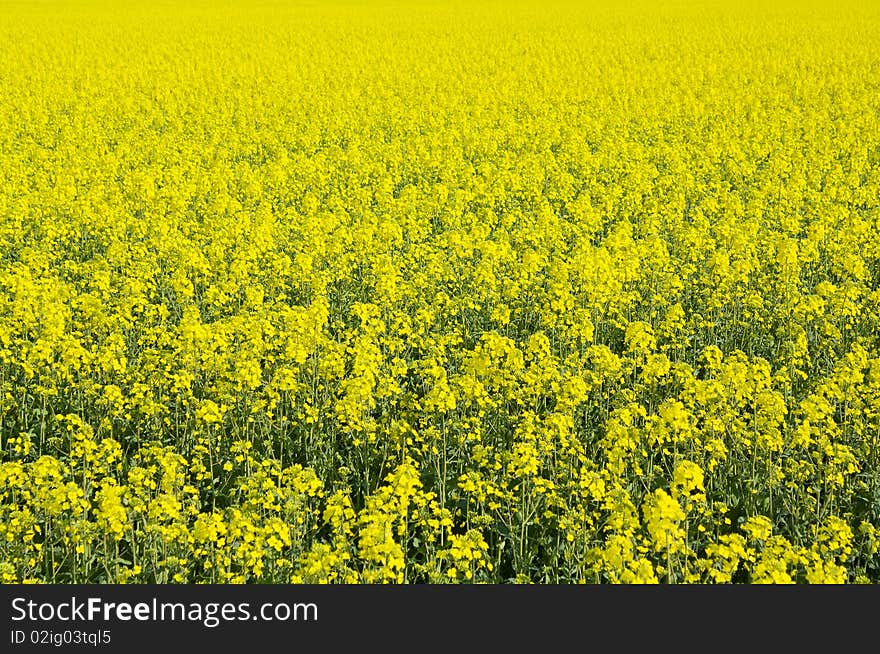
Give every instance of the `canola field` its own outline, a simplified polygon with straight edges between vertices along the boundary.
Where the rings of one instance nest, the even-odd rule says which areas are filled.
[[[0,4],[0,580],[4,583],[575,583],[880,583],[880,4],[857,0],[765,3],[724,0],[453,2],[356,0],[271,1],[25,0]]]

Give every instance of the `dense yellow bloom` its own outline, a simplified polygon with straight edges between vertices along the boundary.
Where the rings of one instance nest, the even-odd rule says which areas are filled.
[[[880,580],[880,108],[878,3],[843,0],[614,3],[610,0],[479,2],[194,2],[48,0],[0,7],[0,582],[393,582],[832,583]]]

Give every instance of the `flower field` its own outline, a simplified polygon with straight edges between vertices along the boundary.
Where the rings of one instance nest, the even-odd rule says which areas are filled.
[[[316,0],[312,2],[43,0],[0,4],[0,583],[575,583],[880,583],[880,4],[855,0],[764,3],[714,0],[491,2]]]

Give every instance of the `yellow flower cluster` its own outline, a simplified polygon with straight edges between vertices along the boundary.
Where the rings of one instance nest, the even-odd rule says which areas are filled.
[[[0,6],[0,582],[611,583],[880,582],[880,42],[880,7],[855,0],[794,2],[534,2],[194,2],[49,0]]]

